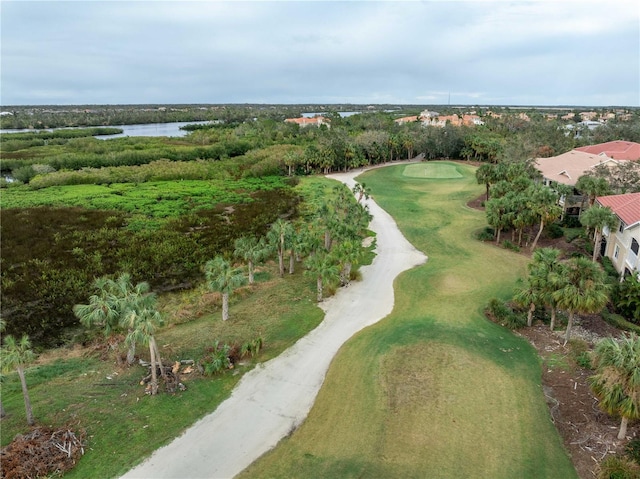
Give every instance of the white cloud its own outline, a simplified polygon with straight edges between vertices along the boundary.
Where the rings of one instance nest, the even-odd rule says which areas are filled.
[[[113,102],[243,102],[247,101],[280,102],[334,101],[349,102],[442,102],[451,90],[468,102],[545,103],[545,98],[576,103],[624,103],[638,106],[639,60],[639,8],[629,1],[588,2],[532,0],[514,3],[505,1],[347,2],[309,2],[165,1],[2,2],[2,100],[3,104],[41,102],[49,91],[52,103],[66,96],[74,103]]]

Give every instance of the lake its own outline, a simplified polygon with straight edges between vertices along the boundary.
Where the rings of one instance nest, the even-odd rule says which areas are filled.
[[[209,121],[192,121],[190,122],[179,122],[163,123],[141,124],[119,125],[109,125],[109,127],[118,128],[122,129],[124,133],[111,135],[101,135],[95,137],[101,139],[107,139],[132,136],[140,136],[155,137],[160,136],[181,137],[186,135],[190,132],[180,129],[180,127],[190,124],[205,124]],[[10,133],[38,131],[33,129],[11,130],[0,130],[1,134]],[[90,127],[73,127],[69,129],[86,128]],[[47,129],[48,132],[56,129]]]

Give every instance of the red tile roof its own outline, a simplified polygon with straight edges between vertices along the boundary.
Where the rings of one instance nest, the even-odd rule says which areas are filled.
[[[636,224],[640,224],[640,193],[631,193],[629,194],[615,195],[598,197],[596,198],[597,202],[606,207],[608,206],[628,227]]]
[[[284,120],[285,122],[296,123],[301,126],[314,125],[319,125],[326,124],[330,121],[328,119],[321,116],[317,116],[310,118],[305,117],[295,118],[289,118]]]
[[[598,155],[604,154],[610,158],[618,160],[640,160],[640,143],[616,140],[618,141],[613,141],[599,144],[576,148],[576,150]]]

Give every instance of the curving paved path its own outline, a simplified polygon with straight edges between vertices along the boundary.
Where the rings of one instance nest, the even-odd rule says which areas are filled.
[[[426,261],[426,256],[414,248],[399,231],[393,219],[371,199],[366,202],[373,216],[370,228],[377,233],[376,256],[371,265],[361,267],[363,280],[339,289],[337,294],[320,304],[325,313],[325,319],[319,326],[280,355],[245,374],[232,393],[215,411],[197,422],[182,435],[166,446],[154,452],[152,456],[126,474],[122,478],[231,478],[273,447],[284,437],[300,425],[307,415],[321,386],[332,359],[344,342],[360,330],[382,319],[392,311],[394,302],[393,281],[398,274]],[[352,187],[360,171],[328,176]]]

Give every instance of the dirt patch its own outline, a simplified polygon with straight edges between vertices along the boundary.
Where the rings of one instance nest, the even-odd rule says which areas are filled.
[[[604,413],[598,408],[598,402],[591,392],[587,379],[594,374],[592,370],[580,366],[576,361],[576,350],[583,346],[589,351],[599,339],[608,336],[618,336],[621,332],[607,323],[595,314],[578,318],[575,327],[572,331],[572,337],[581,340],[580,344],[570,343],[564,348],[563,331],[551,332],[546,324],[538,323],[532,327],[521,329],[517,333],[527,339],[537,350],[542,360],[542,380],[544,393],[552,419],[563,440],[564,444],[581,479],[597,477],[598,465],[609,455],[623,453],[628,440],[617,440],[619,420]],[[640,424],[636,421],[628,427],[627,437],[636,438],[640,436]]]

